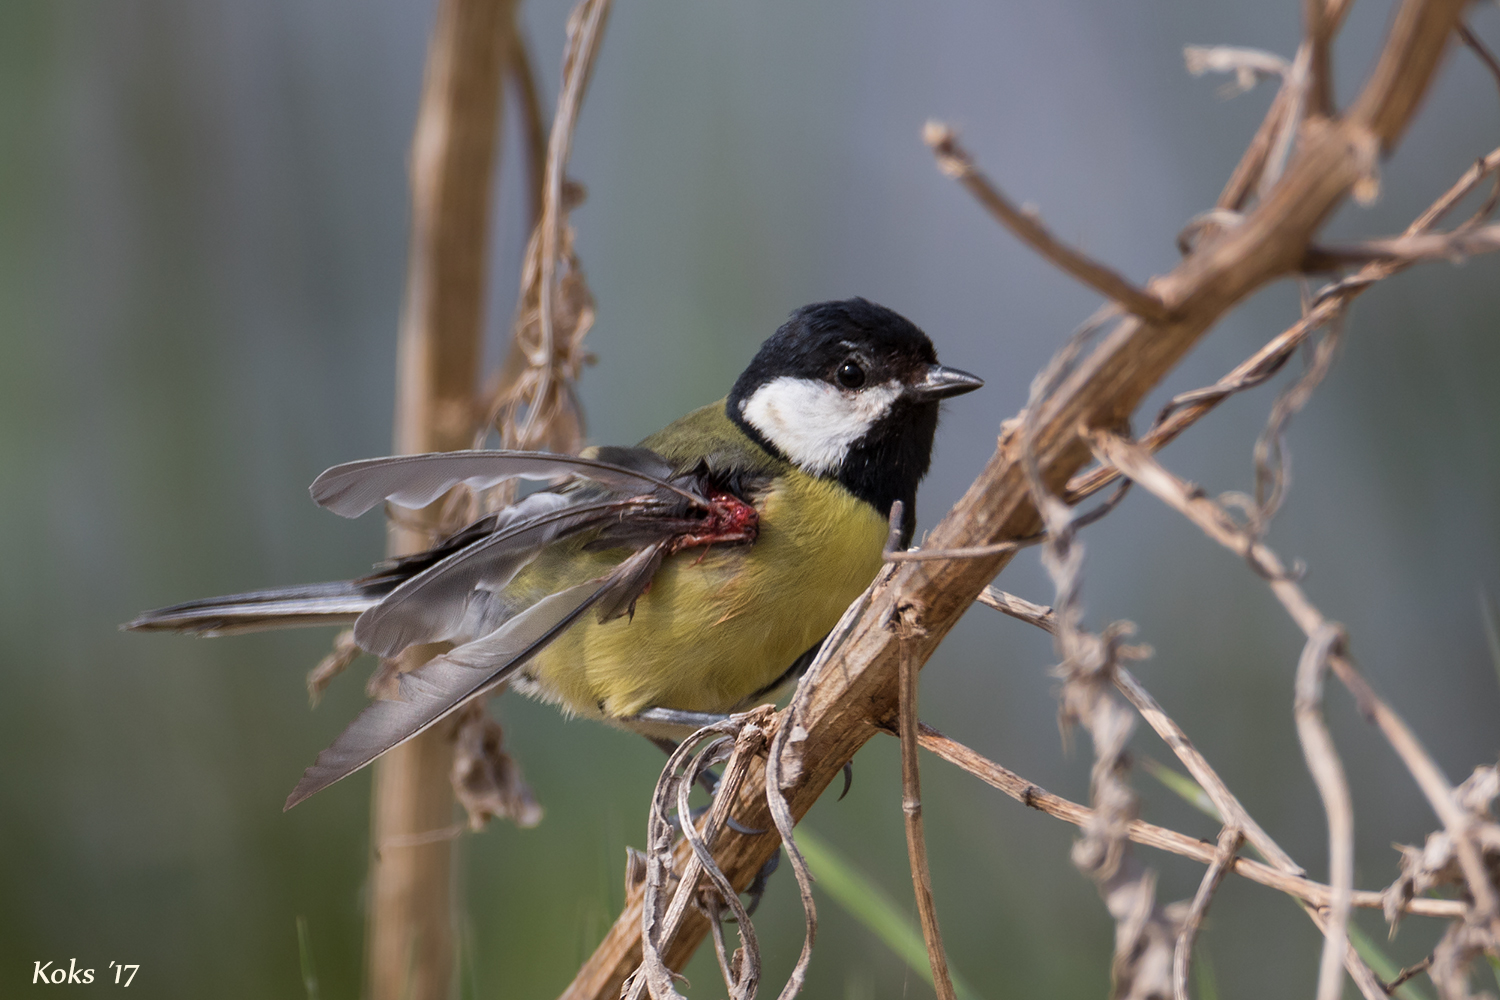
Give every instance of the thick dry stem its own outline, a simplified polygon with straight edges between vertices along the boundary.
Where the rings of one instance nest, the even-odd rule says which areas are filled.
[[[514,0],[442,0],[432,38],[411,157],[412,233],[399,346],[395,451],[401,454],[468,447],[481,348],[487,227],[500,109],[500,82],[514,31]],[[442,839],[389,848],[451,825],[454,801],[448,777],[452,767],[452,726],[440,726],[385,755],[375,766],[366,958],[367,995],[374,1000],[446,1000],[453,958],[449,877],[450,840]],[[425,549],[431,540],[426,531],[391,525],[389,552],[395,556]]]

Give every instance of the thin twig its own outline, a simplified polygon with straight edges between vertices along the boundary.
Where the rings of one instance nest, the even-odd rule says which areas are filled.
[[[1275,553],[1262,543],[1251,539],[1220,506],[1168,473],[1143,447],[1113,434],[1098,431],[1088,437],[1097,454],[1195,523],[1216,541],[1245,558],[1262,575],[1295,622],[1309,639],[1321,633],[1327,622],[1302,591]],[[1346,655],[1331,651],[1327,663],[1353,695],[1363,714],[1373,721],[1403,761],[1454,842],[1468,887],[1473,895],[1477,919],[1493,925],[1497,920],[1497,897],[1471,833],[1472,817],[1460,807],[1446,777],[1399,715],[1377,697]]]
[[[977,599],[981,603],[1003,613],[1036,626],[1050,633],[1056,631],[1056,617],[1052,608],[1035,604],[991,586],[981,593]]]
[[[1243,833],[1237,828],[1228,825],[1221,832],[1213,859],[1204,875],[1176,941],[1173,960],[1173,985],[1175,1000],[1189,1000],[1187,978],[1196,937],[1211,900],[1228,871],[1236,853],[1244,839]]]
[[[1387,995],[1382,982],[1362,959],[1352,944],[1346,943],[1343,956],[1344,967],[1366,1000],[1387,1000]],[[1299,904],[1326,940],[1329,923],[1327,907],[1317,908],[1299,900]]]
[[[902,807],[913,886],[936,995],[941,1000],[957,1000],[949,970],[936,914],[923,828],[918,757],[917,705],[918,689],[918,670],[911,656],[901,656],[899,671],[901,694],[898,717],[901,751]]]
[[[913,562],[980,558],[1011,553],[1029,544],[1021,541],[1007,541],[990,545],[943,549],[914,549],[885,551],[882,558],[888,562]]]
[[[1293,83],[1292,73],[1283,74],[1283,81],[1262,122],[1216,202],[1218,208],[1237,212],[1242,210],[1261,184],[1262,176],[1273,146],[1284,130],[1284,125],[1298,99],[1300,88]],[[1338,31],[1350,5],[1349,0],[1333,0],[1327,7],[1322,20],[1330,37]]]
[[[1426,971],[1432,966],[1433,956],[1429,955],[1411,966],[1403,968],[1394,979],[1385,984],[1385,990],[1388,994],[1392,994],[1409,980]]]
[[[1498,86],[1500,86],[1500,62],[1484,43],[1472,30],[1467,24],[1461,21],[1457,26],[1456,30],[1463,43],[1470,48],[1485,66]]]
[[[529,228],[534,229],[540,223],[543,209],[548,141],[548,127],[542,110],[540,92],[531,58],[524,37],[517,31],[513,36],[510,58],[510,72],[521,110],[524,151]]]
[[[1256,189],[1273,144],[1280,133],[1284,119],[1290,112],[1296,96],[1287,75],[1283,75],[1283,80],[1261,124],[1224,187],[1216,203],[1218,208],[1235,212],[1243,210]]]
[[[1325,624],[1307,641],[1299,662],[1296,680],[1295,719],[1307,765],[1322,799],[1329,828],[1329,866],[1332,897],[1318,979],[1317,1000],[1338,1000],[1342,987],[1342,955],[1348,945],[1347,931],[1354,866],[1354,827],[1352,798],[1341,761],[1321,714],[1323,678],[1329,656],[1343,641],[1343,630],[1334,624]]]
[[[1342,266],[1378,262],[1406,265],[1427,260],[1443,260],[1460,261],[1467,257],[1500,250],[1500,224],[1446,232],[1364,240],[1347,244],[1317,246],[1310,249],[1304,265],[1312,271],[1330,270]]]
[[[1229,396],[1261,384],[1277,372],[1288,357],[1313,333],[1335,319],[1354,298],[1375,284],[1400,272],[1418,260],[1413,257],[1388,257],[1367,263],[1358,273],[1320,290],[1309,312],[1210,387],[1178,395],[1161,411],[1152,427],[1140,438],[1140,443],[1154,452],[1161,449]],[[1414,220],[1399,240],[1425,233],[1490,176],[1500,170],[1500,147],[1475,162],[1444,194]],[[1108,466],[1100,466],[1073,477],[1062,496],[1066,502],[1073,505],[1120,478],[1118,471]]]
[[[1255,187],[1257,198],[1264,202],[1281,177],[1306,117],[1309,78],[1313,56],[1310,42],[1304,41],[1299,47],[1283,85],[1289,94],[1289,103],[1274,134]]]
[[[1047,260],[1133,314],[1152,321],[1165,321],[1170,312],[1158,297],[1137,287],[1117,272],[1057,240],[1037,219],[1034,214],[1016,206],[978,169],[967,152],[958,144],[956,132],[949,126],[936,122],[928,122],[924,130],[924,140],[933,151],[943,172],[960,181],[998,221]]]
[[[921,746],[977,777],[1026,806],[1078,826],[1090,822],[1094,812],[1087,807],[1055,795],[922,723],[918,731]],[[1289,875],[1269,865],[1237,856],[1229,868],[1233,873],[1317,907],[1329,907],[1332,897],[1330,886],[1301,877]],[[1216,855],[1215,845],[1141,820],[1133,820],[1127,828],[1130,841],[1209,864]],[[1418,897],[1403,901],[1402,913],[1446,919],[1460,918],[1467,912],[1466,904],[1459,900]],[[1385,903],[1382,893],[1358,890],[1350,896],[1353,906],[1378,910]]]

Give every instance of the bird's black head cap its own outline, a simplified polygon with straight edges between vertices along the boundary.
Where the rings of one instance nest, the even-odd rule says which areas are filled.
[[[916,487],[928,469],[941,399],[977,388],[983,383],[972,375],[939,365],[932,342],[915,324],[891,310],[861,298],[813,304],[799,309],[767,340],[735,384],[727,400],[727,415],[761,446],[810,473],[833,478],[888,517],[893,501],[904,502],[903,533],[909,541],[914,522]]]

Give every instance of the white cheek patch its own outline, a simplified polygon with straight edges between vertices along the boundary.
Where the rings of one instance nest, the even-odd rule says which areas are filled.
[[[874,424],[886,414],[901,391],[899,383],[893,381],[852,391],[843,390],[823,381],[781,376],[763,385],[741,403],[741,416],[798,467],[814,475],[830,473],[841,465],[850,447],[867,433]]]

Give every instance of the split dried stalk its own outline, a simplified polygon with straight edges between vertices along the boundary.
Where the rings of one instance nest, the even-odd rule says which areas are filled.
[[[534,228],[523,264],[516,318],[506,359],[493,378],[484,403],[470,400],[470,447],[482,448],[492,426],[498,430],[501,448],[542,448],[561,453],[576,453],[583,444],[583,418],[572,387],[588,357],[581,342],[593,323],[594,303],[572,245],[573,233],[565,217],[582,195],[564,177],[576,119],[602,35],[607,3],[584,0],[570,18],[564,61],[564,78],[550,139],[545,133],[535,79],[519,33],[504,41],[523,116],[528,195]],[[492,816],[505,815],[524,827],[539,822],[541,814],[516,762],[504,748],[498,725],[486,714],[485,704],[504,690],[503,686],[481,697],[459,718],[458,746],[482,746],[483,756],[459,755],[452,771],[452,784],[476,831]],[[481,497],[466,489],[455,490],[443,507],[454,528],[470,521],[485,509],[494,510],[515,501],[515,482],[502,483]]]
[[[1342,955],[1347,946],[1347,931],[1354,872],[1354,825],[1352,797],[1340,758],[1322,715],[1322,682],[1329,655],[1343,640],[1343,630],[1330,622],[1309,638],[1300,657],[1296,680],[1295,719],[1307,765],[1323,802],[1329,826],[1329,865],[1332,896],[1318,978],[1317,1000],[1338,1000],[1342,987]]]

